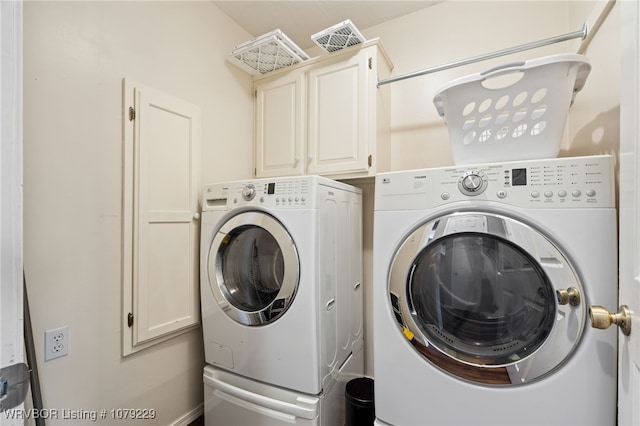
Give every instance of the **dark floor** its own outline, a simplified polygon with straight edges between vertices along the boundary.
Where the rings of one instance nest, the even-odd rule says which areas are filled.
[[[188,425],[190,426],[204,426],[204,416],[202,415],[195,420]]]

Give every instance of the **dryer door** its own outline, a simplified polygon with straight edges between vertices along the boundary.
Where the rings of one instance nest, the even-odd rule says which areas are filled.
[[[561,365],[570,355],[580,340],[586,321],[586,305],[579,297],[584,293],[578,276],[568,259],[556,244],[535,229],[510,217],[484,212],[459,212],[439,217],[421,225],[406,238],[396,253],[389,274],[390,301],[402,331],[417,351],[438,367],[460,378],[486,384],[509,385],[526,383],[543,376]]]
[[[266,324],[274,321],[284,313],[293,301],[299,281],[299,258],[293,239],[282,224],[273,217],[263,212],[243,212],[230,218],[222,225],[213,238],[208,255],[208,272],[211,289],[223,312],[236,321],[243,324],[253,326]]]

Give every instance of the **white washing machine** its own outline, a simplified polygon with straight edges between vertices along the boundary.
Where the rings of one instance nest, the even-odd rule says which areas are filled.
[[[376,424],[411,425],[616,425],[616,362],[617,330],[594,330],[589,323],[589,305],[617,308],[617,238],[613,162],[610,156],[594,156],[395,172],[377,175],[375,188],[373,301],[374,309],[374,360]]]
[[[340,367],[352,353],[358,353],[363,343],[362,236],[362,194],[360,189],[319,176],[301,176],[210,184],[204,187],[201,226],[201,310],[206,363],[212,366],[266,384],[312,395],[320,394],[339,374]]]

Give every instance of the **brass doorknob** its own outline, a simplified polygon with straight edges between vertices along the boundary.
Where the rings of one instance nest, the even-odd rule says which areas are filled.
[[[611,313],[604,307],[596,305],[589,306],[589,315],[592,327],[599,329],[606,329],[613,324],[617,325],[625,335],[629,336],[631,332],[631,314],[628,306],[624,305],[620,306],[618,313]]]

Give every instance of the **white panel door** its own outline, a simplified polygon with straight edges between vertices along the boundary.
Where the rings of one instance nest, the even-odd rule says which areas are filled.
[[[619,304],[628,306],[631,311],[631,333],[628,337],[618,331],[619,335],[618,402],[618,425],[623,426],[640,424],[640,360],[640,191],[640,176],[637,169],[640,164],[640,66],[639,62],[640,42],[640,8],[637,1],[624,1],[620,3],[622,63],[621,87],[625,88],[621,94],[621,112],[620,185],[620,239],[619,243],[620,261]]]
[[[125,97],[131,90],[134,96],[135,114],[128,117],[133,135],[131,161],[125,163],[125,187],[129,181],[132,187],[129,193],[125,188],[125,198],[131,202],[130,209],[125,208],[125,221],[131,216],[130,227],[124,226],[131,234],[125,236],[125,245],[131,243],[131,250],[125,261],[131,260],[130,268],[125,268],[125,273],[131,273],[131,290],[125,288],[125,293],[132,292],[129,311],[125,300],[128,325],[132,331],[131,342],[132,348],[199,324],[198,272],[198,230],[199,208],[198,203],[199,177],[200,111],[198,107],[150,88],[125,82]]]
[[[0,2],[0,170],[0,239],[2,243],[0,262],[0,382],[4,384],[0,398],[0,426],[22,425],[23,421],[10,415],[12,409],[20,410],[25,396],[21,390],[29,388],[21,383],[24,379],[21,369],[27,370],[24,357],[25,340],[23,334],[24,319],[23,304],[23,246],[22,149],[23,145],[22,136],[22,2]]]

